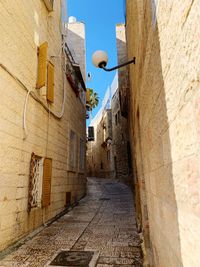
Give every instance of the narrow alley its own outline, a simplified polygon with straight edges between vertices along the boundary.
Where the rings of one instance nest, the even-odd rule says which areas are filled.
[[[200,69],[200,0],[169,1],[153,0],[15,0],[0,0],[0,144],[0,267],[49,267],[53,266],[84,267],[200,267]]]
[[[50,225],[45,227],[37,234],[14,251],[3,257],[1,254],[0,267],[14,267],[18,266],[22,267],[65,266],[92,266],[103,267],[122,266],[126,267],[131,266],[142,266],[141,250],[140,245],[141,241],[137,232],[135,217],[135,212],[133,202],[133,196],[130,188],[125,185],[114,180],[107,179],[89,178],[88,183],[87,195],[78,204],[78,205],[56,221]],[[66,251],[66,254],[57,256],[61,251]],[[73,251],[72,255],[68,255],[68,251]],[[85,253],[89,251],[88,255],[84,255],[83,252]]]

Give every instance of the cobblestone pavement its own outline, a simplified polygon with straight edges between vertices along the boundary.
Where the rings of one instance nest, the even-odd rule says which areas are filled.
[[[0,261],[0,267],[12,266],[31,267],[40,267],[48,266],[58,253],[63,250],[80,251],[96,251],[96,256],[97,260],[94,266],[101,267],[114,267],[121,266],[126,267],[133,266],[137,267],[142,266],[141,252],[140,245],[140,240],[137,232],[134,214],[133,199],[132,193],[128,187],[115,181],[103,179],[91,178],[88,181],[88,193],[86,197],[79,202],[79,205],[49,226],[44,228],[40,233]]]

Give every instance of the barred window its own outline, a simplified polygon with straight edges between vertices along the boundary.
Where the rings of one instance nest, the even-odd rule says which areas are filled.
[[[43,163],[44,159],[32,153],[30,165],[29,185],[29,189],[28,206],[28,211],[35,207],[41,207],[42,195],[42,188],[43,170]]]

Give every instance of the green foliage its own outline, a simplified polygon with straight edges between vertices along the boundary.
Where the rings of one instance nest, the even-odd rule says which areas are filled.
[[[95,92],[94,91],[92,88],[88,88],[88,89],[90,93],[90,99],[89,103],[91,110],[98,106],[99,100],[98,94]]]

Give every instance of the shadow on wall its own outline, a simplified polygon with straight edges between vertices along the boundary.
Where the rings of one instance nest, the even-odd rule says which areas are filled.
[[[177,205],[173,179],[171,147],[170,138],[168,131],[169,128],[165,95],[166,91],[164,83],[162,64],[160,54],[160,45],[158,28],[152,24],[151,17],[151,8],[149,2],[143,8],[143,15],[140,9],[141,7],[139,1],[133,1],[129,0],[127,3],[127,26],[128,58],[136,57],[136,66],[130,66],[130,80],[131,84],[130,95],[130,108],[129,112],[131,124],[130,135],[132,141],[133,162],[136,204],[137,214],[142,227],[147,254],[152,266],[166,267],[183,266],[182,263]],[[133,23],[132,18],[134,18],[134,25]]]

